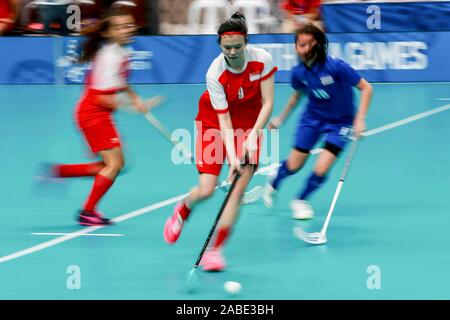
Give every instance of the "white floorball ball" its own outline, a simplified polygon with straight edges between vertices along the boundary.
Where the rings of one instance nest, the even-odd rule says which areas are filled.
[[[229,293],[234,294],[236,294],[240,292],[242,288],[241,284],[238,282],[232,281],[228,281],[224,283],[224,290]]]

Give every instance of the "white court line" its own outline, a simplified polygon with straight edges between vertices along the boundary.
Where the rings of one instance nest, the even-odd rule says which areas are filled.
[[[407,124],[421,119],[450,109],[450,104],[447,104],[442,106],[420,113],[401,120],[396,121],[386,125],[373,129],[367,131],[363,133],[363,136],[369,136],[377,134],[397,127],[402,126]]]
[[[79,236],[90,236],[107,237],[120,237],[125,235],[123,234],[98,234],[91,233],[87,234],[83,234]],[[42,236],[62,236],[69,235],[72,233],[30,233],[31,235]]]
[[[0,263],[2,263],[39,251],[43,250],[47,248],[78,237],[89,233],[94,231],[106,227],[104,226],[92,226],[54,239],[14,253],[0,258]],[[131,212],[112,219],[112,221],[116,223],[124,221],[130,219],[148,212],[156,210],[160,208],[176,202],[182,199],[186,195],[181,195],[164,201],[156,203],[140,209]]]
[[[104,226],[93,226],[68,234],[34,246],[0,258],[0,263],[3,263],[50,247],[73,239],[99,229],[104,228]],[[377,134],[424,118],[450,109],[450,104],[445,105],[406,118],[365,132],[364,135],[369,136]],[[138,216],[146,213],[177,202],[184,198],[188,194],[183,194],[148,206],[131,212],[112,219],[113,222],[118,223]],[[254,175],[271,170],[279,166],[279,164],[272,164],[258,170]]]

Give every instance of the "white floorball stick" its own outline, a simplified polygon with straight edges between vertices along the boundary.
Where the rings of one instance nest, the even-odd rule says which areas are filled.
[[[167,128],[152,114],[149,112],[145,114],[145,118],[151,123],[164,138],[170,142],[183,153],[183,155],[190,159],[193,163],[194,157],[188,148],[180,141],[173,139],[172,138],[171,134]]]
[[[131,100],[130,96],[126,93],[122,92],[122,93],[117,94],[117,102],[119,105],[119,109],[129,113],[135,114],[140,113],[133,106],[132,100]],[[142,102],[148,112],[149,112],[154,108],[158,106],[163,103],[166,99],[163,95],[157,95],[145,100]]]
[[[326,233],[337,201],[344,183],[344,181],[356,152],[359,140],[355,139],[352,143],[339,181],[328,213],[326,219],[322,228],[320,232],[309,233],[304,231],[301,227],[294,227],[293,231],[295,236],[301,240],[308,243],[317,245],[321,244],[325,244],[327,241]]]

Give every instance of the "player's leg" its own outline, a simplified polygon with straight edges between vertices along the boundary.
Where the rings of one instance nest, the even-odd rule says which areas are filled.
[[[244,193],[253,175],[255,170],[253,166],[245,166],[242,171],[241,175],[225,207],[215,233],[215,236],[211,246],[205,252],[201,262],[204,271],[221,271],[226,267],[226,263],[222,253],[225,244],[231,233],[239,213],[241,200]]]
[[[93,154],[97,154],[101,152],[101,150],[108,150],[121,145],[118,133],[113,123],[105,122],[96,125],[81,129],[85,139]],[[50,166],[49,175],[52,177],[62,178],[77,177],[96,176],[99,172],[105,168],[105,162],[103,161],[81,164],[58,164]],[[123,158],[122,151],[120,151],[121,154],[116,156],[121,158],[123,164]],[[114,152],[115,155],[118,152]]]
[[[292,149],[290,154],[286,160],[282,161],[281,165],[273,176],[269,176],[265,188],[264,187],[263,199],[265,206],[269,208],[273,207],[274,203],[274,199],[277,191],[282,181],[289,176],[294,174],[300,170],[304,165],[309,155],[309,151],[296,149]]]
[[[304,219],[312,219],[314,215],[314,212],[309,202],[308,201],[313,192],[320,188],[324,183],[326,179],[328,172],[331,168],[336,159],[336,155],[329,150],[326,145],[322,152],[320,154],[316,163],[313,171],[308,178],[305,183],[301,190],[295,199],[291,201],[292,217],[295,219],[303,220]]]
[[[111,180],[115,180],[118,175],[123,168],[125,164],[125,162],[122,148],[119,146],[114,148],[106,150],[103,150],[99,152],[104,161],[104,167],[100,170],[98,174]]]
[[[186,219],[188,218],[196,204],[209,198],[214,192],[226,153],[221,137],[220,130],[214,129],[202,129],[198,132],[196,144],[196,151],[197,169],[200,174],[198,185],[192,188],[188,196],[175,206],[173,213],[167,220],[164,227],[164,238],[167,243],[172,244],[176,242],[180,235]]]
[[[310,151],[319,138],[320,136],[320,121],[306,116],[304,116],[296,132],[294,146],[288,158],[282,162],[276,173],[268,177],[268,181],[266,184],[263,196],[264,204],[269,208],[273,206],[276,192],[279,188],[283,180],[289,176],[294,174],[302,168],[306,162]]]
[[[52,165],[50,174],[52,177],[63,178],[77,177],[94,176],[98,174],[104,167],[105,165],[103,161],[98,161],[100,162],[96,162],[81,164],[60,164]]]
[[[52,183],[56,183],[60,184],[61,180],[66,178],[81,177],[89,177],[97,175],[104,166],[103,160],[96,162],[80,164],[59,164],[45,163],[40,165],[38,174],[35,178],[39,184],[39,188],[45,184]]]
[[[199,177],[199,182],[198,186],[193,187],[190,192],[188,196],[184,200],[184,202],[190,210],[191,210],[200,202],[212,196],[215,190],[216,184],[217,186],[218,177],[217,175],[205,173],[201,173]]]
[[[317,160],[313,171],[309,177],[306,184],[302,190],[298,195],[297,199],[305,200],[309,198],[313,192],[319,188],[324,183],[328,173],[335,162],[337,155],[340,151],[338,147],[329,143],[325,143],[325,145]]]
[[[323,150],[319,155],[313,171],[308,178],[295,199],[291,203],[291,207],[293,211],[293,218],[298,219],[311,219],[314,214],[312,207],[308,201],[312,194],[322,186],[325,182],[329,172],[339,155],[345,147],[348,141],[347,136],[342,132],[347,132],[347,130],[341,130],[346,126],[325,124],[324,129],[326,136]]]
[[[110,224],[109,219],[103,218],[101,214],[97,210],[98,204],[111,187],[120,171],[124,165],[124,159],[121,147],[117,147],[107,150],[103,150],[99,152],[104,161],[105,165],[95,177],[93,185],[90,193],[79,216],[80,223],[84,225],[99,225]]]
[[[287,177],[294,174],[300,170],[304,165],[309,155],[309,150],[300,148],[293,148],[287,159],[282,162],[275,175],[270,182],[271,187],[275,190],[278,190],[282,181]]]
[[[240,173],[240,177],[237,181],[232,193],[230,195],[217,226],[212,244],[205,252],[201,262],[202,267],[206,271],[220,271],[224,269],[226,265],[226,263],[222,253],[224,246],[231,233],[239,213],[242,198],[249,183],[258,165],[261,146],[261,136],[258,140],[258,149],[252,158],[250,159],[244,155],[244,145],[247,138],[248,131],[242,134],[238,131],[235,131],[235,145],[237,158],[246,159],[246,162],[243,166]]]
[[[199,177],[199,181],[198,185],[192,188],[188,196],[176,205],[173,213],[166,221],[164,228],[164,238],[167,243],[172,244],[178,240],[185,222],[187,220],[195,206],[200,202],[205,200],[213,195],[218,178],[218,173],[217,175],[206,173],[201,173]]]
[[[98,203],[107,192],[113,184],[117,176],[124,165],[124,157],[118,133],[112,123],[104,123],[83,130],[86,139],[93,153],[97,153],[102,157],[104,165],[102,169],[95,175],[93,186],[89,195],[79,216],[79,222],[84,225],[101,225],[110,224],[109,219],[103,218],[101,214],[96,211]]]

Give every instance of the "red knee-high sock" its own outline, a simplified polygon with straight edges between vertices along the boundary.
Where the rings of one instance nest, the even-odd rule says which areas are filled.
[[[99,201],[109,189],[115,181],[107,177],[97,174],[95,178],[94,184],[91,192],[85,204],[84,209],[84,210],[89,211],[94,211],[96,206]]]
[[[191,212],[191,209],[187,207],[186,203],[183,201],[182,205],[179,211],[179,213],[182,219],[185,220],[186,220]]]
[[[213,244],[213,249],[218,249],[225,241],[228,237],[230,233],[230,228],[228,227],[222,227],[218,230],[217,234],[214,245]]]
[[[60,177],[76,177],[89,176],[93,176],[97,175],[100,170],[104,167],[104,162],[94,162],[96,163],[80,164],[69,164],[57,165],[53,166],[53,172],[55,176]]]

